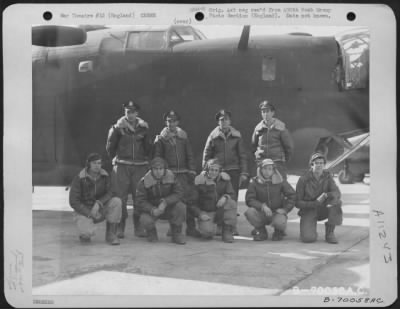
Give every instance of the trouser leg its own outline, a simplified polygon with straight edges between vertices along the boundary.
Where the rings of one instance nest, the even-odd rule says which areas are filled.
[[[186,220],[186,205],[182,202],[178,201],[176,204],[167,206],[166,213],[167,211],[167,216],[170,224],[181,226]]]
[[[122,203],[121,199],[117,197],[113,197],[104,205],[105,209],[105,215],[107,222],[112,223],[118,223],[121,221],[122,213]]]
[[[89,239],[93,236],[95,235],[95,225],[92,220],[78,213],[74,212],[73,215],[74,220],[76,223],[78,231],[80,237],[83,237]]]
[[[176,174],[177,180],[180,184],[183,190],[184,194],[182,201],[187,205],[192,202],[194,193],[193,190],[195,190],[194,186],[190,183],[189,178],[187,173],[178,173]],[[196,223],[194,214],[190,211],[189,211],[187,207],[186,218],[186,224],[187,228],[186,230],[186,234],[194,234],[190,236],[196,236],[198,232],[196,229]]]
[[[283,232],[286,230],[287,222],[287,216],[282,214],[276,213],[274,214],[273,214],[271,226],[276,230]]]
[[[232,186],[234,190],[235,194],[234,200],[237,202],[238,198],[239,185],[240,177],[240,171],[238,170],[229,170],[231,171],[227,171],[231,179]],[[237,226],[236,222],[234,226],[233,224],[233,234],[235,235],[239,235],[237,228]],[[237,213],[236,214],[237,216]]]
[[[341,207],[341,203],[336,204],[338,205],[334,205],[328,208],[328,224],[335,226],[337,225],[341,225],[343,221],[343,212]]]
[[[249,207],[245,212],[244,214],[249,223],[257,229],[258,229],[262,228],[271,223],[272,219],[272,217],[267,217],[264,212],[251,207]]]
[[[156,223],[157,218],[147,213],[142,213],[140,216],[140,225],[145,229],[147,237],[148,242],[156,242],[158,239],[158,237],[155,223]]]
[[[133,215],[132,219],[133,219],[134,232],[135,236],[141,237],[145,237],[146,236],[145,229],[140,226],[140,215],[135,205],[136,189],[137,185],[141,178],[145,175],[148,170],[148,166],[146,165],[137,165],[139,166],[134,166],[130,167],[130,171],[129,175],[130,179],[130,189],[132,196],[134,210],[133,208]]]
[[[215,217],[215,212],[207,212],[201,211],[199,218],[203,214],[205,214],[209,216],[211,220],[203,221],[199,219],[198,222],[198,227],[199,231],[204,238],[211,238],[214,236],[215,232],[215,225],[214,221]]]
[[[178,201],[176,204],[167,206],[166,213],[166,215],[170,224],[171,235],[172,237],[172,242],[182,245],[186,243],[184,235],[182,233],[182,226],[183,224],[186,220],[186,205],[182,202]]]
[[[304,210],[303,214],[301,215],[300,222],[300,235],[301,241],[308,243],[317,241],[317,213],[315,210],[311,209],[309,210]]]
[[[125,224],[126,220],[128,216],[127,207],[127,203],[129,191],[129,172],[128,170],[129,166],[121,164],[116,164],[113,168],[111,179],[112,179],[112,186],[113,190],[116,194],[121,200],[121,219],[119,224],[117,233],[119,238],[124,238]]]

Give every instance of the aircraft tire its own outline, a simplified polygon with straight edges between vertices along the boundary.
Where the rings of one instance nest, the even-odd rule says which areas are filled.
[[[359,175],[354,175],[353,180],[356,182],[363,182],[365,175],[366,174],[357,174]]]
[[[339,182],[342,184],[351,184],[355,181],[353,181],[353,175],[351,173],[344,171],[346,170],[341,170],[338,175]]]

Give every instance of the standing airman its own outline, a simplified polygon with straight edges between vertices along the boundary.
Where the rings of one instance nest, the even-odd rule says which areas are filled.
[[[137,115],[141,107],[135,102],[129,101],[122,105],[126,114],[110,128],[106,145],[106,149],[110,157],[113,158],[113,164],[112,179],[113,189],[122,200],[122,217],[118,229],[118,237],[124,238],[125,224],[128,216],[127,207],[127,203],[129,192],[132,196],[132,200],[135,200],[136,185],[148,170],[148,160],[151,150],[151,146],[148,134],[148,124]],[[139,216],[134,206],[133,219],[134,231],[136,236],[143,237],[145,236],[144,230],[139,226]]]

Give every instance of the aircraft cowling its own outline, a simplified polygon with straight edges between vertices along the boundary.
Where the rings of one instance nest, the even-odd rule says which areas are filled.
[[[32,28],[32,45],[47,47],[56,47],[78,45],[85,43],[87,38],[86,32],[83,29],[74,27],[62,26],[44,25],[46,26],[38,26]]]

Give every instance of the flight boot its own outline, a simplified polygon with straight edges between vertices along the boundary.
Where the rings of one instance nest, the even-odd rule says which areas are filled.
[[[233,226],[225,224],[222,227],[222,238],[223,242],[229,243],[233,243],[234,242],[233,231]]]
[[[254,237],[253,235],[253,240],[256,241],[263,241],[268,239],[268,233],[265,227],[265,226],[261,228],[257,228]]]
[[[124,233],[125,229],[126,219],[120,219],[122,220],[118,223],[117,230],[117,237],[121,239],[125,238],[124,237]]]
[[[232,228],[232,232],[234,236],[239,236],[239,234],[237,230],[237,225],[234,225]]]
[[[106,234],[105,236],[106,242],[112,245],[119,245],[120,243],[119,239],[117,235],[118,225],[118,223],[111,223],[107,222],[106,225]]]
[[[158,235],[157,230],[155,227],[151,229],[147,229],[146,232],[147,241],[152,242],[157,242],[158,240]]]
[[[284,232],[280,230],[275,229],[272,235],[272,241],[280,241],[282,240],[284,236]]]
[[[145,237],[147,236],[146,231],[145,229],[141,227],[140,222],[140,215],[134,214],[133,215],[133,219],[134,231],[134,235],[137,237]]]
[[[173,243],[180,244],[182,245],[186,243],[184,235],[182,233],[182,225],[177,225],[171,224],[170,227],[171,232],[172,236],[172,239],[171,239]]]
[[[327,243],[333,244],[337,244],[338,242],[334,234],[335,226],[336,225],[328,224],[330,223],[325,223],[325,239]]]
[[[216,234],[214,235],[219,236],[223,235],[222,234],[222,226],[218,224],[217,223]]]
[[[187,218],[186,225],[186,236],[190,236],[192,237],[199,238],[201,237],[201,233],[196,229],[196,225],[195,218],[193,217],[189,217],[191,218]],[[171,235],[166,235],[169,236]]]

